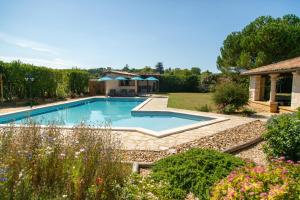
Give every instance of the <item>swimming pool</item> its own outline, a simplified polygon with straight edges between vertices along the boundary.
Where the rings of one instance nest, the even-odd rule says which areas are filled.
[[[152,111],[139,111],[135,108],[145,101],[145,98],[88,98],[88,99],[57,105],[34,109],[26,111],[18,112],[0,116],[0,124],[14,123],[20,125],[28,123],[28,121],[34,121],[39,124],[44,125],[54,124],[59,126],[70,127],[83,123],[92,126],[98,127],[103,126],[103,123],[110,124],[112,128],[127,129],[138,129],[145,132],[151,132],[149,133],[171,130],[181,127],[187,127],[204,122],[214,120],[214,118],[196,115],[192,115],[180,113]]]

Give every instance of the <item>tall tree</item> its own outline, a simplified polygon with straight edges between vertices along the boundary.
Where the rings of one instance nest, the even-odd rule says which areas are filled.
[[[194,75],[200,75],[201,73],[201,69],[197,67],[192,67],[191,69],[191,73]]]
[[[122,71],[124,71],[129,72],[130,70],[129,65],[127,64],[123,67]]]
[[[250,69],[298,56],[300,55],[300,18],[295,15],[286,15],[281,18],[273,18],[270,16],[261,16],[256,19],[239,32],[234,32],[228,35],[226,39],[225,39],[221,48],[221,54],[217,59],[217,68],[223,72],[238,71],[242,69]]]
[[[162,62],[158,62],[155,67],[156,72],[161,73],[159,74],[163,74],[164,73],[164,69],[163,64]]]

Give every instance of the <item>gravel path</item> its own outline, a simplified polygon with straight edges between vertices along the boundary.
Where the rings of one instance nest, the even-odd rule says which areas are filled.
[[[241,151],[241,152],[236,153],[235,155],[242,158],[251,160],[256,163],[260,165],[267,165],[268,163],[267,158],[266,160],[266,155],[264,154],[263,149],[264,142],[261,142],[257,144]]]

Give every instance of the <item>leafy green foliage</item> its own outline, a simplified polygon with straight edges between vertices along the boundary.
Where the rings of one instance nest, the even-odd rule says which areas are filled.
[[[256,166],[252,164],[249,164],[246,166],[230,173],[231,174],[217,184],[216,184],[211,193],[212,195],[211,200],[229,199],[233,200],[246,199],[251,199],[255,200],[266,199],[281,199],[292,200],[300,198],[300,175],[300,168],[299,164],[290,162],[286,163],[281,160],[277,160],[273,162],[268,166]]]
[[[52,98],[56,97],[60,98],[64,98],[69,95],[70,92],[76,93],[78,94],[87,92],[88,81],[89,77],[89,73],[86,71],[77,69],[63,70],[52,69],[44,67],[40,67],[22,63],[19,61],[14,61],[10,63],[0,62],[0,70],[3,74],[4,88],[4,98],[7,100],[12,100],[17,98],[21,99],[30,97],[30,83],[25,80],[25,77],[30,76],[34,78],[34,80],[31,84],[32,92],[32,97],[43,98]]]
[[[178,194],[184,193],[185,195],[190,192],[196,195],[201,199],[209,199],[209,193],[212,186],[221,179],[225,177],[235,168],[244,164],[242,160],[238,158],[228,154],[218,152],[214,150],[197,149],[193,149],[183,153],[171,156],[161,160],[157,161],[153,167],[152,178],[157,181],[166,181],[172,186],[172,190],[176,191],[172,197],[174,199],[181,199],[183,198],[178,198]]]
[[[132,174],[122,188],[122,190],[121,194],[119,198],[123,200],[136,200],[140,199],[149,200],[173,200],[174,198],[178,199],[182,199],[185,197],[185,193],[180,190],[172,188],[166,181],[161,181],[157,182],[153,180],[151,176],[142,177],[141,175],[137,174]]]
[[[242,86],[236,83],[230,82],[231,83],[222,84],[217,86],[215,92],[213,96],[213,99],[216,104],[221,112],[227,113],[231,113],[235,111],[248,103],[249,93],[248,95],[248,90]]]
[[[160,74],[163,74],[164,73],[164,69],[163,64],[162,62],[158,62],[155,67],[155,71]]]
[[[269,16],[262,16],[256,19],[239,32],[234,32],[228,35],[224,41],[221,50],[221,55],[218,57],[217,62],[218,68],[223,72],[233,71],[238,71],[241,69],[250,69],[275,62],[298,56],[300,55],[300,48],[298,44],[300,43],[300,18],[294,15],[286,15],[281,18],[273,18]]]
[[[256,113],[256,111],[250,108],[243,108],[241,112],[242,114],[242,115],[246,116],[250,116]]]
[[[121,162],[121,157],[119,153],[120,143],[117,138],[111,135],[109,130],[98,130],[83,126],[75,127],[73,131],[66,134],[62,133],[61,129],[54,126],[44,129],[34,123],[29,127],[16,128],[12,126],[8,128],[3,129],[0,136],[0,195],[1,199],[16,199],[14,200],[32,199],[116,199],[122,186],[130,172],[130,168]]]
[[[277,116],[272,117],[267,124],[267,130],[263,136],[266,141],[266,144],[264,148],[265,152],[271,157],[277,157],[284,156],[289,159],[296,161],[300,160],[300,111],[293,114],[284,114]]]
[[[77,71],[73,70],[69,73],[69,81],[70,89],[72,93],[80,94],[86,92],[88,84],[89,76],[88,72],[84,71],[76,70]]]
[[[212,110],[212,108],[206,104],[204,105],[203,105],[198,108],[195,109],[202,112],[211,112]]]
[[[194,75],[185,76],[169,75],[168,76],[167,74],[160,77],[160,91],[163,92],[197,92],[198,90],[199,80],[198,82],[198,77]]]

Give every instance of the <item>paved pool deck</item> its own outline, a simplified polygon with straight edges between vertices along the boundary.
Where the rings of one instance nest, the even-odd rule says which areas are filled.
[[[112,131],[112,133],[117,135],[118,138],[122,141],[123,149],[130,150],[141,150],[158,151],[170,149],[178,145],[194,141],[199,139],[203,137],[210,136],[225,130],[249,123],[258,119],[254,118],[242,117],[239,116],[225,115],[213,113],[183,110],[182,109],[168,108],[167,106],[168,102],[168,98],[164,97],[154,97],[156,96],[150,98],[139,110],[144,111],[168,111],[185,113],[190,114],[194,114],[206,116],[211,117],[219,117],[228,119],[228,120],[189,130],[184,131],[167,136],[161,138],[135,131]],[[31,107],[19,107],[17,108],[0,109],[0,114],[10,112],[14,112],[30,108]],[[35,106],[35,108],[42,107],[50,105],[55,105],[70,102],[76,100],[70,100],[66,101],[54,103],[50,103],[46,105],[40,106]]]
[[[212,113],[193,111],[171,108],[167,108],[168,98],[152,98],[149,102],[139,109],[145,111],[165,111],[182,112],[190,114],[201,114],[205,116],[214,117],[223,117],[228,119],[228,120],[209,125],[194,129],[185,131],[167,136],[160,138],[148,135],[138,132],[117,131],[113,131],[121,140],[123,144],[123,148],[129,150],[143,150],[158,151],[170,149],[178,145],[200,139],[200,138],[213,135],[222,131],[255,121],[258,119],[243,117],[235,116]]]

